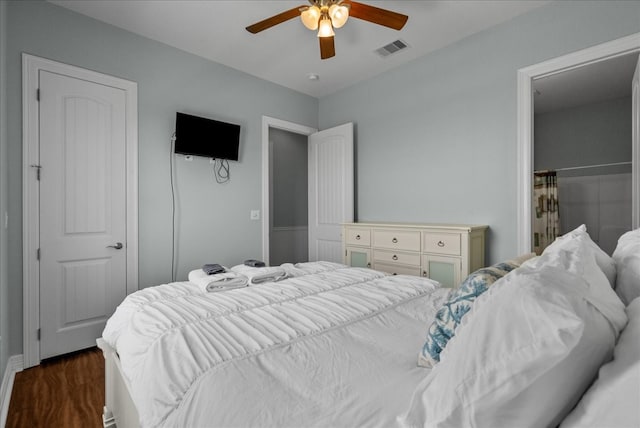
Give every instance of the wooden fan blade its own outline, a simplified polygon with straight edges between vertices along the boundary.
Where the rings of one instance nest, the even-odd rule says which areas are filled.
[[[289,10],[273,16],[249,26],[245,28],[248,32],[255,34],[262,31],[289,20],[300,16],[300,8],[305,6],[303,5]]]
[[[342,4],[350,4],[349,16],[360,19],[397,30],[402,29],[408,20],[408,16],[399,13],[349,0],[345,0]]]
[[[319,37],[320,45],[320,49],[321,59],[327,59],[335,56],[335,50],[334,37],[332,36],[330,37]]]

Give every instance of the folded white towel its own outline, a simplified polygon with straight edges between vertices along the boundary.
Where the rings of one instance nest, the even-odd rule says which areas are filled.
[[[291,263],[284,263],[279,266],[284,269],[287,274],[287,278],[292,278],[306,275],[309,273],[308,272],[304,270],[299,268],[293,264]]]
[[[256,285],[268,282],[275,282],[287,278],[287,273],[283,268],[278,266],[272,267],[261,267],[257,268],[244,265],[237,265],[231,268],[231,271],[247,277],[250,285]]]
[[[190,272],[188,276],[189,281],[203,289],[205,291],[209,292],[226,290],[234,288],[246,287],[248,284],[248,278],[245,276],[235,272],[229,271],[217,274],[209,275],[201,269],[197,269]]]

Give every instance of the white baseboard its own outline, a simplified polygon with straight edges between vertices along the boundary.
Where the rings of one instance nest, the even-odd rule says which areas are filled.
[[[14,355],[9,358],[7,362],[7,367],[6,367],[0,388],[0,427],[5,427],[8,414],[9,407],[15,376],[19,372],[23,370],[23,355]]]

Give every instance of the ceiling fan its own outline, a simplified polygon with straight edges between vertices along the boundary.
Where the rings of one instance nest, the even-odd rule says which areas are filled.
[[[309,0],[310,6],[302,5],[273,16],[249,26],[245,29],[254,34],[299,16],[306,27],[311,30],[318,30],[318,36],[320,44],[321,59],[326,59],[335,56],[334,33],[333,28],[341,28],[350,16],[397,30],[401,30],[408,20],[408,16],[384,9],[349,0]]]

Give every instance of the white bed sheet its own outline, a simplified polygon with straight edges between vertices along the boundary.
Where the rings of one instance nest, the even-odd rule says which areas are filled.
[[[389,276],[367,269],[344,268],[339,265],[312,266],[315,273],[261,286],[208,295],[189,283],[170,284],[140,291],[125,300],[108,324],[103,337],[117,351],[143,426],[395,426],[397,416],[405,410],[415,386],[429,371],[416,366],[416,356],[424,339],[425,330],[448,291],[431,280],[406,276]]]

